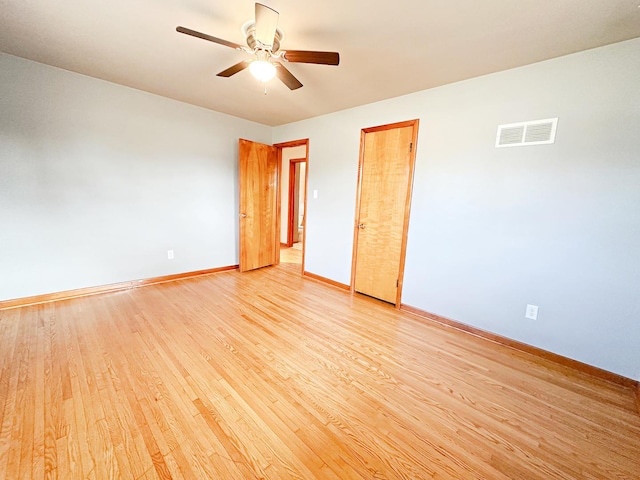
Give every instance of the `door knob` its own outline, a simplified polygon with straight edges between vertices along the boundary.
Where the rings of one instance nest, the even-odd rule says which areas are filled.
[[[240,217],[242,218],[246,218],[247,216],[248,215],[244,213],[240,213]]]
[[[364,229],[366,228],[366,224],[362,223],[360,223],[359,225],[358,223],[358,228],[360,229]]]

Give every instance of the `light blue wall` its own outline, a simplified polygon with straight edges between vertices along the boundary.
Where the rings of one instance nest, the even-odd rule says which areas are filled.
[[[349,283],[361,128],[417,118],[421,120],[408,248],[403,303],[444,316],[640,380],[640,133],[640,39],[626,42],[279,127],[272,128],[10,56],[0,54],[0,300],[228,265],[237,263],[237,137],[269,143],[310,138],[306,270],[340,282]],[[502,149],[493,148],[497,125],[558,116],[558,136],[555,145]],[[527,302],[541,306],[537,322],[523,319]],[[167,261],[166,250],[175,249],[176,260]]]
[[[0,300],[237,264],[237,145],[239,137],[270,143],[272,128],[120,86],[0,53]],[[167,260],[168,249],[175,251],[175,260]]]
[[[360,133],[361,128],[419,118],[420,127],[403,296],[403,303],[564,355],[636,379],[640,377],[640,150],[640,38],[560,58],[275,128],[274,142],[310,138],[306,270],[343,283],[350,283],[350,275]],[[497,125],[559,116],[557,142],[551,145],[496,149],[494,145]],[[524,319],[526,303],[540,306],[538,321]],[[318,189],[318,200],[310,195]]]

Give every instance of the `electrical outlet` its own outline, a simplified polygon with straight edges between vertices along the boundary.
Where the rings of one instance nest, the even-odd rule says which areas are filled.
[[[167,253],[167,257],[169,260],[174,259],[174,251],[172,250],[168,250]]]
[[[525,317],[526,318],[532,320],[537,320],[538,312],[538,306],[527,304],[526,308]]]
[[[313,190],[313,199],[317,199],[318,197],[318,190]]]

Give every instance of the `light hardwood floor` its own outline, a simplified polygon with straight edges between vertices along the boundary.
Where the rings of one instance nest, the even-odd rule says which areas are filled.
[[[283,263],[291,263],[302,264],[302,243],[298,242],[291,247],[281,247],[280,254],[280,261]]]
[[[298,265],[285,264],[242,274],[232,271],[108,294],[0,311],[0,479],[83,478],[179,478],[224,479],[263,478],[380,479],[384,478],[589,479],[640,478],[640,420],[631,389],[614,385],[517,351],[418,318],[375,301],[300,277]]]

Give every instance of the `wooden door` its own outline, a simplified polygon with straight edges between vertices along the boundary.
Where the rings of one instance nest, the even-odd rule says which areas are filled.
[[[278,156],[276,147],[240,139],[239,144],[239,182],[240,198],[239,202],[240,214],[239,224],[240,250],[240,256],[239,267],[241,272],[247,271],[277,263],[279,254],[279,246],[277,217],[278,179]]]
[[[355,291],[395,304],[399,305],[405,253],[414,165],[418,120],[407,122],[362,130],[361,145],[359,188],[359,201],[354,239],[354,260],[352,284]]]
[[[305,195],[304,189],[305,179],[301,173],[302,166],[306,164],[306,159],[303,158],[299,159],[294,159],[290,160],[289,177],[289,186],[288,207],[289,205],[287,228],[287,246],[292,247],[294,243],[302,242],[302,235],[300,235],[300,216],[304,214],[304,206],[300,212],[300,204],[301,194]]]

